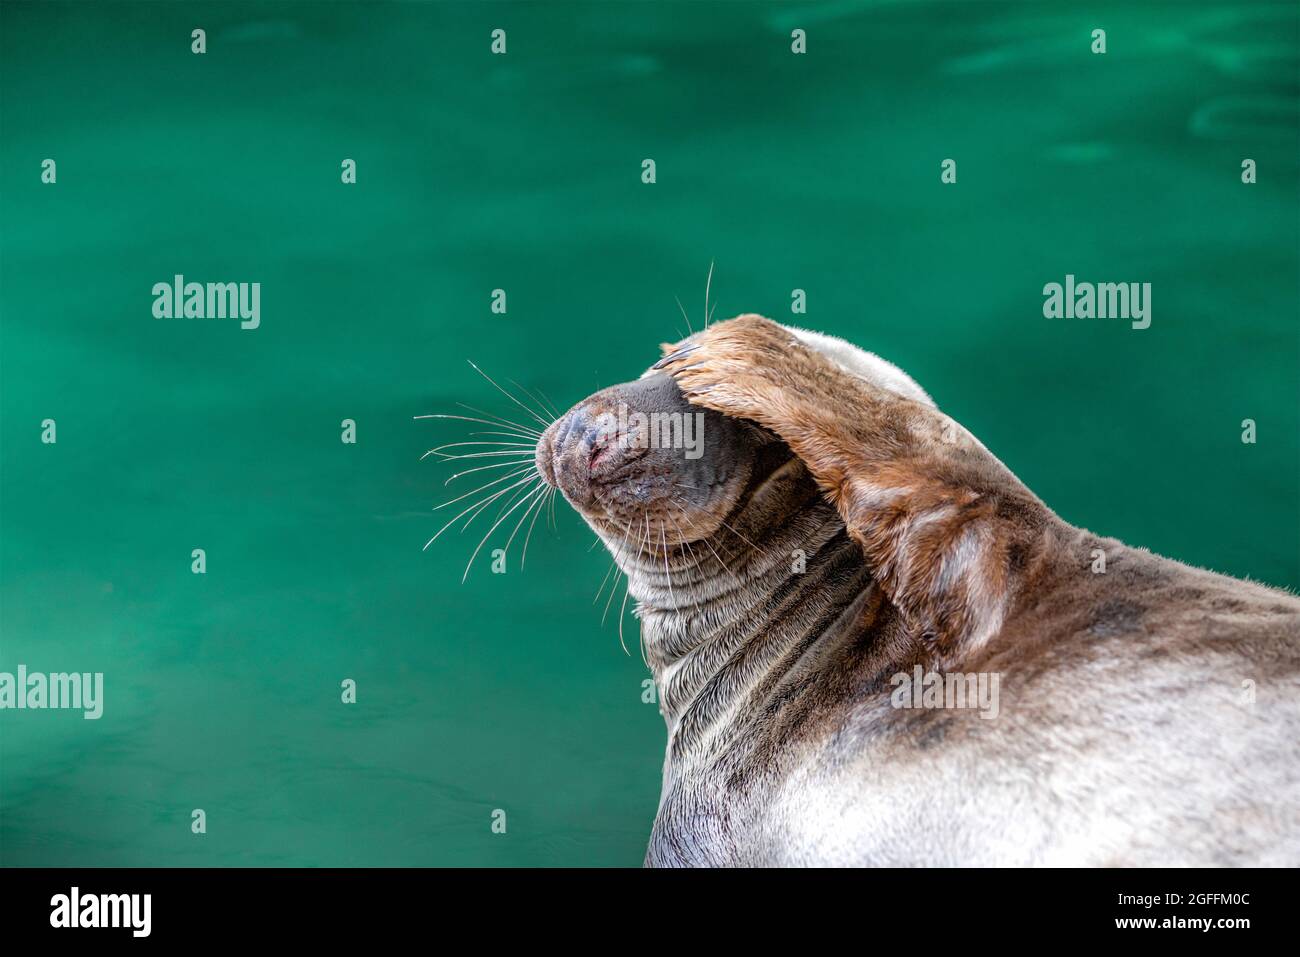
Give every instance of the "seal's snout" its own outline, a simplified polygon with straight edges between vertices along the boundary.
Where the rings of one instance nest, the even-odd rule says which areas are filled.
[[[620,440],[613,413],[601,396],[595,396],[572,409],[547,429],[538,444],[535,462],[544,481],[561,490],[575,506],[590,505],[595,495],[595,487],[615,479],[631,461],[639,457],[643,450],[629,447],[627,443]]]
[[[758,446],[765,443],[756,431],[690,405],[671,376],[649,373],[639,379],[602,390],[586,398],[545,429],[536,449],[536,467],[543,481],[557,489],[598,533],[625,540],[639,533],[648,547],[653,539],[663,548],[713,534],[748,482]]]
[[[564,419],[558,419],[547,428],[538,442],[535,449],[535,465],[543,481],[550,487],[558,487],[552,457],[552,453],[555,431]]]
[[[537,446],[536,463],[543,480],[562,491],[571,502],[578,506],[588,504],[591,498],[590,465],[599,440],[597,429],[587,403],[575,407],[547,428]]]

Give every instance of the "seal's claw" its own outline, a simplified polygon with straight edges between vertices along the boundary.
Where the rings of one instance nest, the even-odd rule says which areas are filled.
[[[666,355],[655,363],[651,368],[657,370],[662,369],[670,364],[695,352],[699,348],[697,344],[689,344],[678,349]]]
[[[671,375],[686,398],[695,404],[735,418],[754,420],[771,427],[767,420],[774,410],[774,401],[782,390],[798,390],[800,374],[799,358],[804,351],[787,329],[761,316],[749,314],[712,325],[657,362],[653,368]]]

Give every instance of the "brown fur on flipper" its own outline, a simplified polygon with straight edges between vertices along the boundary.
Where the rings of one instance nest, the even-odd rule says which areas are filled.
[[[1061,522],[965,429],[939,411],[875,385],[799,342],[788,329],[758,315],[745,315],[710,327],[656,364],[674,377],[688,401],[733,417],[751,420],[779,435],[806,464],[830,502],[834,504],[890,599],[914,622],[950,667],[980,649],[1012,612],[1017,598],[1031,591],[1033,570]]]

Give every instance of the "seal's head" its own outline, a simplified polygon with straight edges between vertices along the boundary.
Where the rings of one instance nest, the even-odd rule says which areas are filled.
[[[794,457],[787,446],[775,436],[753,424],[693,406],[684,399],[674,380],[652,367],[637,380],[607,388],[584,399],[548,427],[536,447],[536,464],[544,482],[558,489],[611,548],[624,541],[634,550],[667,550],[714,536],[751,491]],[[929,398],[909,377],[891,364],[840,339],[800,329],[790,329],[802,341],[850,371],[908,397],[931,404]],[[668,352],[688,347],[695,336],[663,349]]]
[[[771,435],[750,424],[689,405],[670,376],[651,371],[641,379],[607,388],[577,404],[547,428],[536,448],[536,464],[543,479],[558,490],[603,538],[666,548],[707,538],[716,532],[754,476],[761,450],[779,443]]]

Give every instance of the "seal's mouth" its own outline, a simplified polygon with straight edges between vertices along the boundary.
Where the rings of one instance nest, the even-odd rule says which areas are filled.
[[[637,482],[643,471],[641,464],[649,450],[627,433],[611,426],[612,414],[599,403],[589,401],[576,406],[549,427],[537,444],[536,463],[539,474],[548,485],[559,489],[574,507],[587,514],[601,508],[621,486]]]

